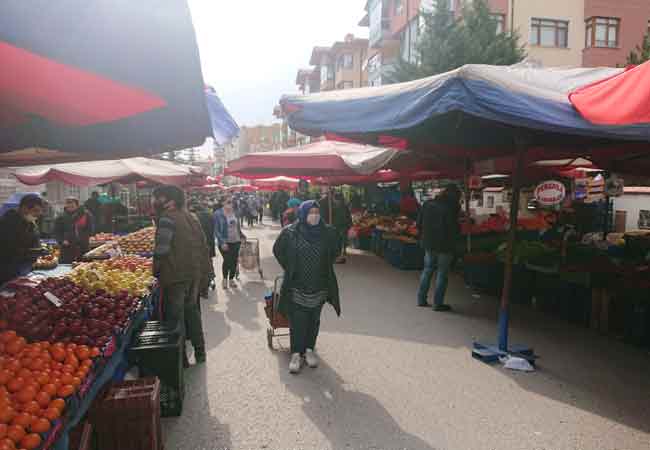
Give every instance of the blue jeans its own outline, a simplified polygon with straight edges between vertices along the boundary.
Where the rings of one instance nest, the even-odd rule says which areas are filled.
[[[417,300],[419,305],[423,305],[427,303],[427,297],[434,271],[437,269],[434,297],[434,305],[443,305],[448,282],[448,276],[453,258],[453,254],[449,253],[439,253],[427,250],[424,259],[424,268],[420,280],[420,284],[417,295]]]

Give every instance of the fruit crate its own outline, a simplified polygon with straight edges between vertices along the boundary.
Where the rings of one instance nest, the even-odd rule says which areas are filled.
[[[135,380],[112,385],[100,401],[96,402],[90,413],[90,421],[96,430],[97,450],[162,450],[163,446],[160,419],[160,405],[161,383],[156,377]]]
[[[184,395],[184,384],[182,358],[183,348],[179,332],[159,332],[141,333],[134,340],[133,345],[129,351],[129,361],[138,366],[141,376],[154,376],[159,378],[161,383],[161,411],[163,417],[176,416],[181,414]]]
[[[407,243],[396,240],[388,240],[384,253],[385,259],[394,267],[401,270],[422,270],[424,265],[424,252],[420,246],[416,243]]]
[[[139,333],[140,335],[149,334],[161,334],[159,333],[168,334],[173,333],[180,334],[180,329],[179,325],[174,322],[156,321],[145,321]]]

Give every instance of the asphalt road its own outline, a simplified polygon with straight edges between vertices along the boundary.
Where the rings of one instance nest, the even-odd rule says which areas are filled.
[[[318,348],[322,361],[319,369],[305,369],[298,375],[288,374],[288,338],[277,340],[279,350],[269,351],[266,341],[267,322],[263,310],[263,296],[280,270],[270,251],[279,227],[266,227],[247,232],[261,239],[265,282],[256,274],[243,274],[241,288],[225,292],[220,289],[202,307],[208,351],[208,365],[192,367],[186,371],[186,397],[182,417],[163,420],[166,450],[232,449],[239,450],[347,449],[552,450],[646,450],[650,448],[650,354],[527,308],[512,308],[511,340],[532,345],[542,357],[536,373],[520,373],[478,362],[469,355],[472,338],[495,338],[497,302],[490,297],[475,298],[457,276],[451,281],[447,297],[455,312],[438,313],[415,306],[418,272],[400,272],[373,255],[354,253],[345,265],[336,266],[341,287],[343,316],[338,319],[330,307],[324,312]]]

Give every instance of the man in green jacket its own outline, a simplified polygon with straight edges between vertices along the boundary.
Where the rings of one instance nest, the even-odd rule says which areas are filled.
[[[174,186],[159,186],[153,193],[157,224],[154,252],[154,275],[158,278],[163,294],[164,318],[168,321],[174,321],[180,326],[182,342],[184,343],[186,333],[190,338],[194,347],[196,363],[205,363],[206,357],[201,317],[197,302],[201,278],[207,275],[208,248],[200,223],[185,209],[185,198],[182,190]],[[185,329],[185,319],[187,319],[188,329]]]

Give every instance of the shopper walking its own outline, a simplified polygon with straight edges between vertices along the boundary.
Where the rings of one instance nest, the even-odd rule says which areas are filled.
[[[185,337],[189,336],[193,345],[197,363],[205,362],[206,357],[202,323],[197,301],[200,282],[206,270],[205,263],[208,254],[207,246],[201,226],[196,218],[185,209],[185,197],[183,191],[176,186],[166,185],[155,188],[153,195],[157,226],[155,238],[153,265],[154,275],[158,278],[163,294],[163,307],[165,320],[177,323],[181,330],[181,341],[183,345],[183,353],[185,357]]]
[[[235,280],[237,272],[239,253],[241,242],[246,240],[246,237],[242,231],[240,223],[234,211],[233,202],[232,198],[228,198],[224,201],[223,208],[217,211],[214,216],[215,230],[215,235],[219,249],[223,257],[222,272],[223,279],[222,283],[224,289],[237,287]]]
[[[334,262],[340,251],[337,230],[321,221],[319,204],[313,200],[302,203],[298,209],[298,221],[283,229],[273,248],[274,255],[284,271],[284,277],[281,289],[279,311],[290,319],[291,358],[289,366],[290,373],[299,373],[304,358],[309,367],[316,368],[319,362],[315,351],[315,347],[320,325],[320,316],[324,303],[331,303],[339,317],[341,312],[338,285],[333,266]]]
[[[348,232],[352,225],[352,219],[349,207],[347,206],[341,193],[337,193],[334,197],[332,224],[338,233],[341,246],[341,252],[336,261],[338,263],[345,263],[346,261],[348,236]]]
[[[451,309],[449,305],[444,304],[444,300],[448,282],[448,275],[453,260],[455,247],[460,234],[458,218],[460,210],[460,191],[456,185],[451,185],[433,200],[425,202],[418,218],[417,223],[422,245],[425,251],[424,266],[417,295],[417,306],[428,306],[427,299],[433,274],[437,269],[433,309],[437,311],[447,311]]]
[[[54,233],[61,250],[61,262],[64,264],[69,264],[80,259],[83,255],[89,251],[89,239],[94,233],[95,227],[94,216],[88,211],[84,207],[80,206],[78,199],[71,197],[65,200],[64,212],[56,219]]]

